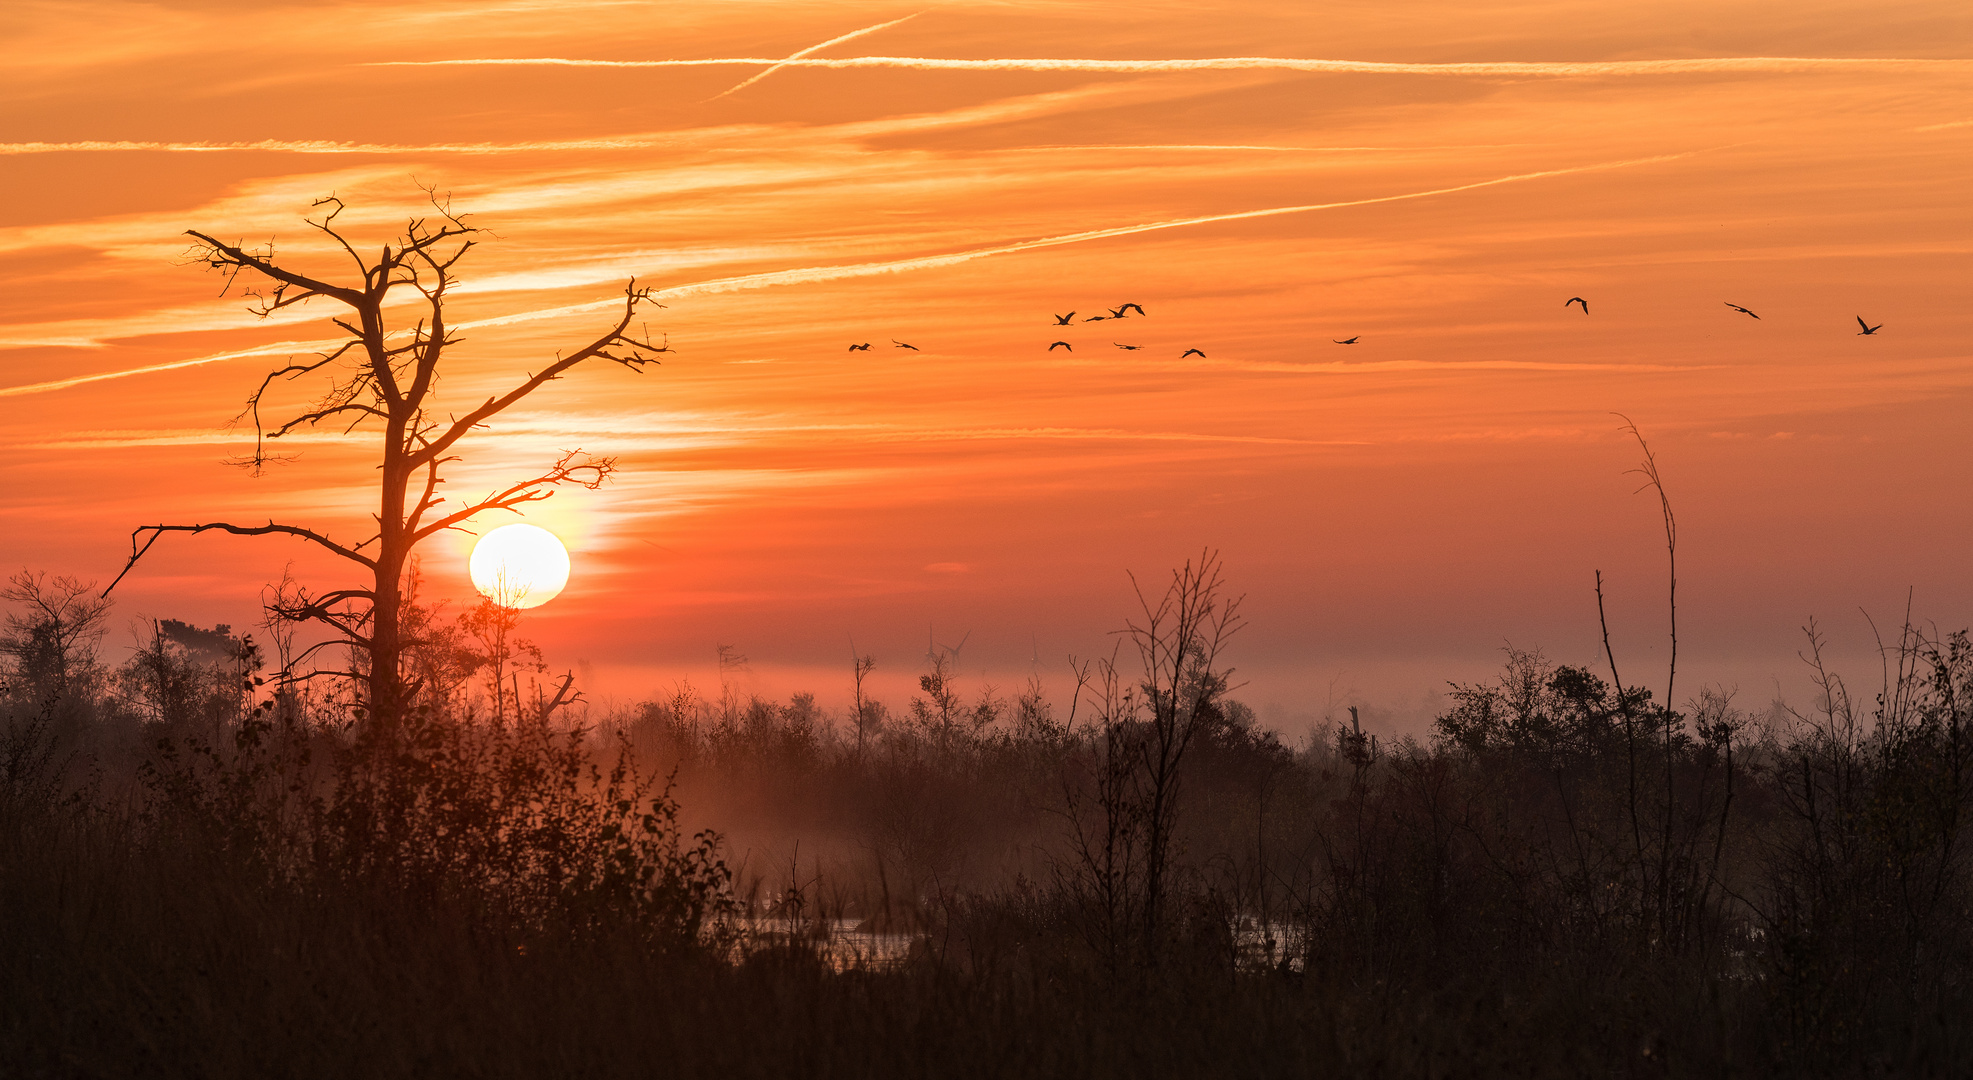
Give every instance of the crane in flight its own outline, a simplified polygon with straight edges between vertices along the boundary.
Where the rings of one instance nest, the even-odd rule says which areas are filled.
[[[1866,323],[1862,317],[1857,317],[1858,324],[1862,328],[1857,336],[1862,336],[1873,335],[1882,328],[1883,323],[1876,326],[1872,326]]]
[[[851,344],[847,351],[869,351],[872,343],[866,342],[859,344]]]
[[[1584,314],[1588,314],[1589,309],[1586,300],[1580,297],[1572,297],[1565,302],[1565,307],[1572,305],[1581,305]]]
[[[1746,308],[1730,302],[1723,302],[1727,306],[1735,310],[1758,320],[1760,318],[1757,314]]]
[[[1065,341],[1055,341],[1049,346],[1047,351],[1052,351],[1058,347],[1068,350],[1073,353],[1073,346],[1069,343]]]
[[[1064,315],[1053,315],[1052,317],[1056,320],[1054,325],[1062,326],[1070,324],[1076,312],[1072,311]]]
[[[1203,359],[1208,358],[1201,350],[1194,348],[1190,348],[1180,355],[1180,359],[1195,355]]]
[[[1352,345],[1358,342],[1360,335],[1356,335],[1348,339],[1331,339],[1334,343],[1346,345]]]

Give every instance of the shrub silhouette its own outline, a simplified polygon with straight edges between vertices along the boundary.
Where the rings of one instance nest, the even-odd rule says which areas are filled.
[[[0,936],[0,1054],[25,1075],[589,1075],[663,1066],[687,1074],[1120,1075],[1965,1075],[1973,926],[1962,831],[1973,648],[1966,636],[1900,632],[1880,694],[1865,702],[1819,666],[1819,697],[1803,712],[1746,716],[1727,695],[1705,691],[1678,709],[1532,651],[1510,651],[1498,679],[1454,686],[1428,740],[1374,735],[1353,714],[1291,747],[1255,723],[1206,649],[1153,650],[1178,677],[1157,682],[1113,661],[1080,669],[1062,716],[1039,678],[982,723],[965,717],[982,689],[935,667],[954,722],[873,724],[887,710],[865,696],[836,716],[803,694],[781,703],[677,685],[658,700],[588,716],[514,694],[499,711],[477,707],[469,685],[422,698],[393,729],[357,723],[347,701],[286,699],[253,682],[244,637],[158,623],[155,638],[184,679],[233,694],[230,713],[185,694],[154,710],[82,642],[53,667],[34,649],[6,652],[4,797],[0,797],[0,913],[23,931]],[[1169,803],[1151,798],[1159,709],[1185,734]],[[1152,910],[1150,817],[1163,806],[1167,860]],[[71,710],[58,743],[49,703]]]

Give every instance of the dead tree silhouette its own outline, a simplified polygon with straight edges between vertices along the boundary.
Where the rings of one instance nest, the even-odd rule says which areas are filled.
[[[296,666],[324,647],[349,646],[352,666],[341,671],[282,672],[286,681],[328,674],[354,680],[373,721],[388,726],[400,715],[409,694],[401,678],[403,581],[415,545],[489,511],[514,511],[569,483],[594,490],[616,471],[615,459],[568,450],[542,471],[478,498],[453,501],[437,494],[462,438],[587,359],[606,359],[637,371],[670,349],[630,330],[641,304],[654,303],[650,290],[626,283],[622,310],[608,330],[471,408],[440,420],[433,399],[447,349],[461,341],[446,320],[445,303],[456,280],[454,269],[483,232],[428,188],[433,214],[414,218],[372,258],[363,257],[337,222],[346,205],[334,195],[311,204],[318,216],[303,219],[349,258],[357,274],[353,284],[337,284],[295,270],[277,260],[272,242],[251,250],[194,230],[189,257],[225,275],[221,296],[237,284],[261,317],[321,298],[343,307],[333,322],[348,335],[340,345],[304,361],[291,360],[266,374],[241,416],[252,418],[257,436],[253,455],[237,463],[259,469],[272,459],[266,441],[325,423],[349,430],[380,427],[376,532],[365,540],[346,544],[313,527],[271,521],[260,525],[219,522],[143,525],[133,530],[130,559],[105,596],[167,532],[296,536],[362,568],[369,585],[294,594],[269,613],[287,621],[321,623],[336,634],[293,658]],[[329,372],[333,386],[327,395],[278,423],[263,419],[262,410],[271,387],[317,372]],[[387,324],[387,304],[403,291],[417,292],[415,324],[393,331]]]

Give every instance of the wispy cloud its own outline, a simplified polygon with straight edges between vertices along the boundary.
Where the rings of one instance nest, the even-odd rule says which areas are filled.
[[[683,298],[781,286],[819,283],[956,266],[979,259],[1164,230],[1420,199],[1560,176],[1584,174],[1663,163],[1690,157],[1701,151],[1688,152],[1521,173],[1463,184],[1393,195],[1214,214],[1075,232],[936,255],[859,263],[797,268],[712,279],[662,288],[653,294],[660,298]],[[129,376],[155,373],[250,357],[315,352],[338,345],[338,340],[285,342],[166,363],[1,388],[0,398],[56,391]],[[455,330],[507,326],[611,309],[624,303],[620,296],[611,298],[456,323]]]
[[[899,25],[924,12],[918,12],[901,18],[870,26],[836,37],[799,51],[706,101],[718,100],[755,84],[794,62],[811,56],[821,50]]]
[[[1776,74],[1827,71],[1949,70],[1973,67],[1973,60],[1910,58],[1736,57],[1608,61],[1503,61],[1420,63],[1266,57],[1125,60],[1121,59],[1033,58],[966,59],[882,56],[773,58],[747,57],[660,60],[600,60],[562,57],[490,58],[371,62],[365,66],[553,66],[584,68],[686,68],[732,66],[765,66],[772,70],[792,67],[834,69],[877,68],[966,71],[1052,71],[1126,74],[1205,71],[1280,70],[1302,72],[1418,75],[1450,77],[1511,78],[1613,77],[1735,73]]]
[[[1066,426],[984,426],[877,423],[855,424],[821,424],[785,421],[750,424],[679,424],[656,430],[620,430],[606,422],[602,427],[619,453],[643,449],[671,451],[693,446],[722,446],[768,438],[858,442],[987,441],[1078,441],[1180,443],[1311,447],[1367,445],[1360,439],[1316,439],[1186,431]],[[229,446],[251,438],[241,432],[222,430],[176,430],[172,431],[84,432],[65,438],[22,444],[23,449],[58,450],[118,450],[144,447]],[[298,431],[283,437],[283,443],[317,445],[362,443],[368,437],[334,432]],[[539,435],[552,445],[567,438],[564,424],[542,430],[507,425],[502,436],[510,442]]]

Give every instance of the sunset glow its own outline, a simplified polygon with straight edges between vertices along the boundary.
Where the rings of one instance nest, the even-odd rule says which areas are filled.
[[[1139,579],[1216,548],[1251,623],[1232,658],[1261,717],[1293,732],[1350,702],[1397,729],[1420,731],[1447,679],[1493,670],[1503,643],[1577,663],[1602,656],[1593,575],[1602,571],[1613,649],[1643,674],[1667,662],[1666,564],[1656,502],[1635,493],[1637,450],[1617,412],[1649,437],[1679,516],[1679,663],[1758,702],[1803,687],[1799,627],[1819,618],[1835,655],[1876,668],[1868,613],[1961,623],[1973,595],[1967,418],[1973,414],[1973,196],[1973,10],[1961,0],[1862,5],[1551,0],[1496,10],[1441,3],[1163,6],[1044,2],[922,8],[787,2],[148,5],[89,0],[14,9],[0,127],[0,428],[5,563],[108,582],[125,563],[131,528],[159,521],[289,521],[357,539],[375,528],[375,431],[325,419],[267,442],[284,460],[247,471],[256,431],[244,402],[268,373],[341,341],[322,301],[257,317],[215,271],[181,257],[195,228],[346,280],[348,258],[301,222],[330,193],[367,255],[439,195],[490,233],[458,264],[440,412],[462,413],[608,327],[630,279],[655,291],[638,324],[674,351],[643,371],[589,361],[461,441],[439,497],[477,498],[578,449],[615,461],[608,484],[560,491],[480,543],[540,525],[579,552],[579,574],[531,582],[527,631],[558,669],[586,663],[594,695],[644,696],[680,677],[847,700],[852,647],[880,658],[872,685],[901,695],[916,685],[927,636],[960,640],[967,685],[1065,684],[1067,655],[1106,653]],[[348,585],[347,568],[295,539],[205,534],[164,539],[117,589],[119,613],[248,626],[283,568],[319,589]],[[447,530],[421,549],[432,595],[462,601],[487,588],[470,534]],[[333,388],[323,371],[272,382],[263,415],[298,413]],[[422,315],[410,292],[390,316],[407,331]],[[745,670],[718,666],[723,643],[751,658]]]
[[[568,583],[571,568],[569,554],[555,534],[535,526],[517,522],[494,529],[476,541],[469,562],[469,574],[478,593],[504,607],[523,609],[535,608],[558,596]]]

